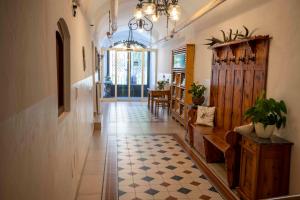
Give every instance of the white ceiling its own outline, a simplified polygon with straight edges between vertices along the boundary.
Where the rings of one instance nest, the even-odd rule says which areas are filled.
[[[94,35],[99,45],[106,37],[106,33],[108,30],[108,13],[110,9],[111,0],[80,0],[80,7],[85,15],[88,19],[90,23],[95,25],[94,28]],[[124,33],[128,31],[128,21],[133,17],[133,13],[138,0],[119,0],[118,18],[117,22],[118,26],[117,32],[120,32],[118,38],[123,37],[123,39],[127,39],[128,34]],[[204,5],[210,1],[208,0],[179,0],[179,4],[182,9],[182,15],[179,22],[176,23],[179,24],[185,21]],[[153,41],[157,40],[167,35],[166,23],[166,19],[163,15],[158,22],[154,23],[153,34],[152,32]],[[142,33],[140,38],[149,38],[149,35]],[[171,24],[169,30],[173,28],[175,24]]]

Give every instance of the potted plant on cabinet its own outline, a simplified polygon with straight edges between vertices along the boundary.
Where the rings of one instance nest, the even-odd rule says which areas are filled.
[[[280,129],[281,127],[285,127],[286,123],[286,117],[287,111],[285,103],[282,100],[278,102],[272,98],[267,99],[263,97],[265,95],[261,95],[256,101],[255,105],[247,110],[245,113],[245,117],[251,119],[254,125],[257,136],[263,138],[270,138],[273,134],[275,128]]]
[[[205,100],[204,93],[206,91],[206,87],[200,84],[193,83],[191,86],[190,90],[188,92],[192,94],[192,101],[194,105],[201,105],[203,104]]]

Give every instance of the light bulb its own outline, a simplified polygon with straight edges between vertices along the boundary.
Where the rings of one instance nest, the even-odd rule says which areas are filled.
[[[174,21],[178,21],[179,20],[179,16],[178,15],[174,15],[171,17],[169,18]]]
[[[143,8],[143,10],[146,15],[150,15],[154,14],[155,10],[155,4],[153,3],[144,3]]]
[[[155,14],[152,15],[152,20],[153,22],[157,22],[159,18],[159,15]]]
[[[136,8],[134,15],[136,19],[141,19],[143,17],[143,13],[141,8]]]

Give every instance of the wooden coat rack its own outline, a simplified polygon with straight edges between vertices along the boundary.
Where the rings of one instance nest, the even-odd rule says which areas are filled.
[[[245,123],[243,116],[244,112],[255,103],[256,98],[266,89],[267,73],[269,42],[270,36],[257,36],[249,39],[240,40],[212,46],[213,54],[211,81],[210,106],[216,106],[215,124],[218,128],[222,128],[226,130],[230,130],[237,126]]]
[[[211,82],[210,95],[210,106],[216,107],[214,123],[215,127],[211,128],[194,124],[197,117],[197,108],[192,108],[189,112],[188,132],[190,144],[205,158],[207,162],[221,162],[225,160],[227,175],[227,179],[229,187],[233,188],[238,184],[239,172],[239,148],[237,134],[231,130],[236,127],[249,122],[244,119],[244,112],[255,103],[255,99],[266,89],[268,58],[270,36],[257,36],[246,39],[229,42],[221,44],[217,44],[211,47],[213,51]]]

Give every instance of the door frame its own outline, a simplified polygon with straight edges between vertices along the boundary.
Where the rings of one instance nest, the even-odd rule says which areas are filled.
[[[129,53],[133,51],[136,52],[150,52],[155,53],[155,59],[154,63],[155,67],[154,80],[155,84],[157,81],[157,77],[158,57],[158,49],[148,48],[141,49],[135,50],[129,50],[131,51],[121,48],[101,48],[101,54],[104,55],[104,52],[113,51],[118,52],[119,51],[124,52],[124,51],[128,53],[128,74],[127,72],[128,80],[128,97],[126,98],[121,99],[117,97],[117,71],[117,67],[115,67],[115,96],[110,98],[103,98],[103,96],[101,96],[101,101],[110,101],[108,102],[115,101],[130,101],[134,100],[130,95],[130,91],[131,81],[130,77],[131,67],[131,56],[129,56]],[[141,94],[140,101],[146,101],[147,99],[148,98],[144,96],[144,76],[145,62],[145,58],[146,57],[142,56],[142,75]],[[102,83],[100,87],[101,87],[101,92],[104,88],[103,87],[103,75],[102,73],[100,82]],[[117,53],[115,55],[115,63],[117,63]],[[102,62],[101,68],[102,68],[106,67],[105,66]],[[103,71],[103,69],[100,70]],[[104,94],[103,91],[102,94]]]

